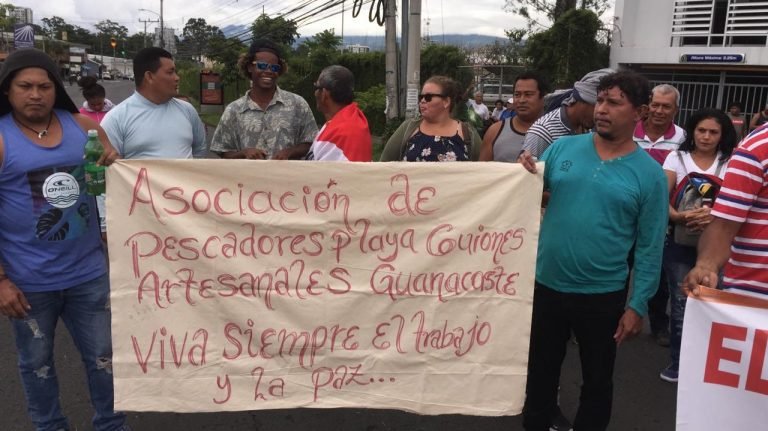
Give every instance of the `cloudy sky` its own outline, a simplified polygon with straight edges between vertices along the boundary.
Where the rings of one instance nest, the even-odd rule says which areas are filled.
[[[525,25],[522,19],[503,10],[504,0],[422,0],[423,35],[427,31],[433,36],[452,33],[467,34],[473,33],[504,37],[504,30]],[[144,25],[139,20],[157,19],[160,11],[160,0],[10,0],[13,5],[33,8],[34,23],[40,24],[43,17],[60,16],[69,23],[93,30],[93,24],[105,19],[109,19],[127,27],[130,33],[144,30]],[[205,18],[208,24],[224,27],[231,24],[249,24],[263,11],[271,16],[286,12],[300,4],[309,3],[314,5],[287,17],[294,17],[315,6],[323,4],[328,0],[305,1],[287,0],[163,0],[163,13],[165,26],[181,30],[188,19],[201,17]],[[384,35],[384,29],[376,24],[368,22],[368,3],[363,7],[358,17],[353,19],[350,9],[354,0],[346,0],[343,26],[345,35]],[[310,36],[327,29],[334,29],[337,35],[341,35],[342,19],[340,13],[335,16],[298,27],[301,36]],[[338,8],[321,13],[318,18],[333,12]],[[155,12],[141,12],[140,8],[148,9]],[[148,24],[148,31],[152,31],[154,24]]]

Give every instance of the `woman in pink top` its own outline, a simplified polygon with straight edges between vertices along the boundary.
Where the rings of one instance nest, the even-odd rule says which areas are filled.
[[[80,113],[89,117],[100,123],[106,114],[114,105],[106,96],[105,88],[97,82],[97,78],[90,76],[86,76],[78,79],[78,84],[82,89],[82,93],[85,101],[80,109]]]

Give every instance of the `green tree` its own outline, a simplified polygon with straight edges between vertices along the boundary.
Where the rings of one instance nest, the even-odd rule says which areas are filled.
[[[77,26],[72,26],[71,32],[68,32],[68,39],[70,42],[84,44],[89,45],[93,45],[94,41],[96,40],[96,36],[88,30],[84,28]]]
[[[215,36],[224,36],[219,27],[208,25],[205,19],[201,18],[190,18],[187,22],[183,30],[184,43],[192,45],[190,47],[200,62],[204,54],[207,54],[206,49],[209,41]]]
[[[608,10],[613,0],[505,0],[504,10],[519,15],[526,19],[529,29],[540,27],[546,27],[555,22],[568,11],[578,8],[578,9],[591,10],[599,17]],[[549,22],[541,22],[537,21],[537,17],[545,17]]]
[[[550,29],[536,34],[529,38],[526,48],[526,54],[532,68],[549,77],[552,82],[559,86],[569,86],[588,72],[608,66],[608,47],[597,41],[597,33],[601,28],[601,24],[596,14],[590,10],[576,9],[565,12]]]
[[[0,26],[2,30],[11,30],[15,22],[15,18],[9,15],[10,10],[14,8],[13,4],[0,3]]]
[[[93,26],[98,30],[99,30],[94,41],[94,51],[98,51],[98,53],[111,55],[112,49],[109,43],[111,37],[113,37],[119,40],[122,39],[126,39],[128,35],[128,28],[110,20],[102,20]]]
[[[297,23],[292,20],[287,20],[282,17],[272,18],[265,14],[262,14],[252,23],[251,28],[252,35],[254,39],[263,38],[269,39],[283,46],[286,52],[289,52],[290,48],[299,36]]]
[[[421,51],[420,75],[422,85],[425,80],[434,75],[442,75],[450,77],[456,80],[463,86],[467,86],[472,80],[472,73],[470,69],[465,55],[458,47],[446,45],[441,45],[431,44]]]
[[[110,20],[102,20],[93,26],[98,29],[101,34],[108,35],[111,37],[124,38],[128,36],[128,29],[124,26]]]
[[[6,32],[12,32],[15,22],[15,18],[9,15],[9,11],[13,8],[13,5],[9,4],[0,3],[0,43],[5,51],[6,52],[10,51],[10,47],[13,42],[13,38],[10,38],[10,40],[6,39]]]
[[[229,39],[222,34],[217,34],[210,38],[208,42],[208,57],[217,64],[216,71],[220,73],[224,83],[228,85],[234,84],[235,88],[234,95],[241,96],[241,90],[244,91],[247,86],[247,80],[241,77],[239,69],[237,65],[241,53],[245,52],[246,47],[240,40],[235,38]]]
[[[356,91],[365,91],[372,87],[385,84],[385,53],[382,51],[374,51],[365,53],[344,53],[339,56],[337,63],[348,68],[353,74],[355,78],[355,85]]]
[[[62,33],[66,31],[68,38],[70,34],[74,33],[74,26],[65,22],[63,18],[56,16],[49,18],[42,18],[43,28],[47,36],[52,39],[63,39]]]
[[[145,43],[151,46],[151,36],[147,33],[142,32],[138,32],[129,36],[123,41],[127,59],[128,58],[133,58],[139,50],[145,47]]]
[[[299,56],[304,56],[300,54],[305,50],[307,59],[313,67],[313,71],[319,71],[328,66],[336,63],[340,54],[339,49],[342,43],[342,38],[335,35],[334,30],[325,30],[302,43],[298,50]]]
[[[386,103],[386,92],[384,84],[368,88],[366,91],[356,91],[355,99],[361,109],[364,113],[368,121],[369,127],[373,135],[378,136],[383,135],[387,122],[385,113]]]

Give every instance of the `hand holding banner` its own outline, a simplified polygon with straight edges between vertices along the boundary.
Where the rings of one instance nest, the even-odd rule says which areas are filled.
[[[352,407],[393,408],[430,414],[510,415],[520,413],[524,399],[534,273],[540,214],[542,179],[514,165],[497,163],[405,164],[198,160],[118,160],[108,171],[108,235],[110,252],[116,409],[189,412],[307,407]]]
[[[764,299],[711,289],[701,286],[697,296],[689,295],[686,307],[683,333],[678,391],[677,430],[683,431],[763,429],[768,420],[768,372],[766,368],[766,347],[768,343],[768,299]]]

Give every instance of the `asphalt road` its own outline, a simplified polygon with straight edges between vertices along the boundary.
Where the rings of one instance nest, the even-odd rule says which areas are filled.
[[[290,409],[227,413],[211,413],[189,414],[129,412],[129,422],[134,430],[245,431],[433,431],[511,431],[522,430],[520,417],[482,417],[457,415],[425,416],[390,410],[354,409]],[[656,345],[648,335],[644,334],[620,346],[616,365],[614,405],[610,430],[625,431],[674,431],[676,396],[676,386],[659,380],[658,373],[667,363],[668,350]],[[57,332],[55,360],[61,391],[61,402],[73,430],[90,430],[91,409],[81,362],[64,326],[60,325]],[[24,431],[33,429],[26,415],[26,404],[16,365],[16,355],[9,323],[6,319],[0,319],[0,431]],[[578,346],[570,344],[561,381],[561,405],[566,416],[572,418],[577,407],[580,376],[578,361]],[[133,93],[133,81],[105,81],[108,98],[117,103]],[[83,103],[77,86],[68,89],[77,103]]]
[[[143,413],[129,412],[129,422],[134,430],[243,431],[505,431],[522,430],[520,417],[481,417],[458,415],[424,416],[390,410],[346,409],[287,409],[229,413],[176,414],[172,413]],[[676,387],[659,379],[658,374],[667,362],[667,350],[656,345],[648,335],[644,334],[620,347],[616,366],[614,403],[611,430],[624,431],[674,431]],[[74,430],[90,430],[91,411],[82,365],[64,326],[60,325],[57,332],[55,362],[60,382],[62,406]],[[9,322],[4,319],[0,322],[0,431],[24,431],[33,429],[26,415],[26,405],[16,366],[16,357]],[[577,345],[571,345],[565,363],[561,386],[561,405],[566,416],[572,418],[576,411],[580,381]]]
[[[105,87],[107,95],[106,97],[116,104],[124,100],[132,94],[135,89],[135,85],[134,81],[126,80],[104,80],[99,82]],[[82,97],[81,88],[75,84],[71,86],[67,83],[65,83],[65,87],[68,93],[78,107],[84,102],[84,98]]]

